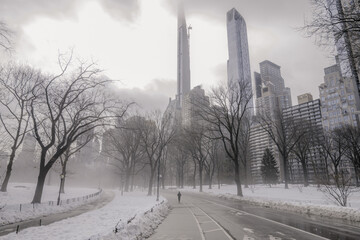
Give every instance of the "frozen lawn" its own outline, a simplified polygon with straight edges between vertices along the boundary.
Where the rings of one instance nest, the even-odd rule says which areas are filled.
[[[35,190],[36,185],[28,183],[9,183],[7,192],[0,192],[0,206],[5,205],[27,204],[31,202],[33,198]],[[83,196],[97,192],[97,189],[91,188],[65,188],[65,193],[61,195],[61,199],[68,199]],[[42,202],[53,201],[57,201],[59,186],[51,186],[45,185],[42,197]]]
[[[8,192],[0,192],[0,225],[3,225],[39,217],[39,216],[68,211],[81,205],[87,203],[96,199],[99,195],[86,199],[81,198],[100,191],[98,189],[82,188],[65,188],[65,194],[61,194],[61,198],[64,202],[60,206],[56,206],[59,188],[55,186],[44,186],[44,190],[41,204],[32,205],[31,203],[35,189],[35,184],[21,183],[13,184],[8,185]],[[80,198],[73,201],[66,203],[66,199],[71,199],[73,198]],[[52,204],[48,202],[52,200]]]

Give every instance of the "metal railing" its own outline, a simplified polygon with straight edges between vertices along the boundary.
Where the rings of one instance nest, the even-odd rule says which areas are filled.
[[[55,206],[57,205],[57,201],[45,201],[47,202],[37,203],[31,203],[13,204],[9,205],[5,204],[4,205],[0,205],[0,213],[2,212],[13,211],[14,213],[18,212],[29,211],[39,209],[44,206]],[[99,191],[95,193],[84,196],[60,200],[60,206],[76,202],[85,201],[89,199],[93,198],[101,194],[103,189],[99,189]]]

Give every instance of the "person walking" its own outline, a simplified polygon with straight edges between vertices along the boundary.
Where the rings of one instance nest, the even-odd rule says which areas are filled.
[[[177,195],[178,197],[178,203],[180,203],[181,197],[181,195],[180,190]]]

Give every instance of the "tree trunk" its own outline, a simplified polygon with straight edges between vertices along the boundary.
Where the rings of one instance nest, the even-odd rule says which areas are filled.
[[[183,164],[181,168],[180,183],[180,187],[183,188],[184,188],[184,166]]]
[[[135,169],[135,164],[133,164],[131,170],[131,184],[130,191],[133,192],[134,188],[134,183]]]
[[[220,177],[220,169],[218,166],[217,173],[218,187],[219,190],[221,186]]]
[[[247,167],[245,163],[244,166],[244,188],[249,188],[248,184],[247,169]]]
[[[304,186],[306,187],[309,186],[308,177],[308,172],[307,168],[306,161],[302,160],[301,162],[303,171],[304,182]]]
[[[60,187],[60,193],[65,193],[64,189],[65,183],[65,177],[63,178],[61,178]]]
[[[48,170],[45,169],[45,168],[41,168],[43,169],[40,169],[40,173],[39,174],[37,183],[35,193],[33,198],[32,203],[41,203],[41,200],[46,177]]]
[[[359,176],[358,169],[356,165],[354,164],[355,178],[356,183],[356,187],[360,187]]]
[[[181,185],[180,170],[180,168],[181,167],[177,166],[176,175],[176,180],[175,178],[176,184],[176,186],[179,188]]]
[[[60,189],[60,193],[65,193],[64,189],[66,177],[66,172],[67,162],[68,156],[67,159],[65,159],[62,169],[62,174],[60,174],[64,177],[61,177]]]
[[[212,189],[212,177],[213,176],[209,175],[209,189]]]
[[[238,163],[237,162],[233,163],[235,164],[234,171],[235,182],[237,186],[237,196],[241,196],[242,197],[243,195],[241,186],[240,173],[240,168]]]
[[[153,180],[155,171],[152,167],[151,169],[151,172],[149,181],[148,190],[148,194],[146,195],[151,196],[152,196],[152,194]]]
[[[125,178],[124,190],[125,192],[129,192],[130,178],[131,172],[131,168],[127,168],[129,169],[126,169]]]
[[[194,165],[193,180],[193,189],[197,188],[196,187],[196,162]]]
[[[283,158],[284,174],[285,189],[286,189],[290,188],[288,186],[289,173],[288,171],[288,167],[287,156],[286,158],[283,154],[282,158]]]
[[[1,192],[7,192],[7,188],[9,180],[11,175],[13,163],[13,161],[15,157],[15,152],[14,147],[10,156],[9,162],[7,166],[7,169],[5,177],[1,187]]]
[[[199,186],[200,184],[199,192],[202,192],[203,191],[202,186],[203,182],[202,184],[202,174],[203,168],[202,164],[199,164]]]

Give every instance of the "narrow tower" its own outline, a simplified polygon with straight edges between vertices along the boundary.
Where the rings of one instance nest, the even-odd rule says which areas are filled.
[[[190,66],[189,47],[188,30],[185,17],[183,5],[181,0],[180,0],[178,6],[178,44],[177,42],[178,47],[177,52],[177,94],[176,98],[177,102],[177,106],[181,108],[182,104],[182,100],[184,95],[190,92]]]
[[[248,83],[248,87],[249,91],[252,91],[252,87],[250,66],[249,53],[246,24],[244,19],[237,10],[234,8],[227,12],[227,25],[228,45],[228,49],[229,57],[227,69],[228,75],[228,85],[232,87],[234,82],[243,82]],[[249,103],[251,109],[253,109],[253,102],[252,99]]]

